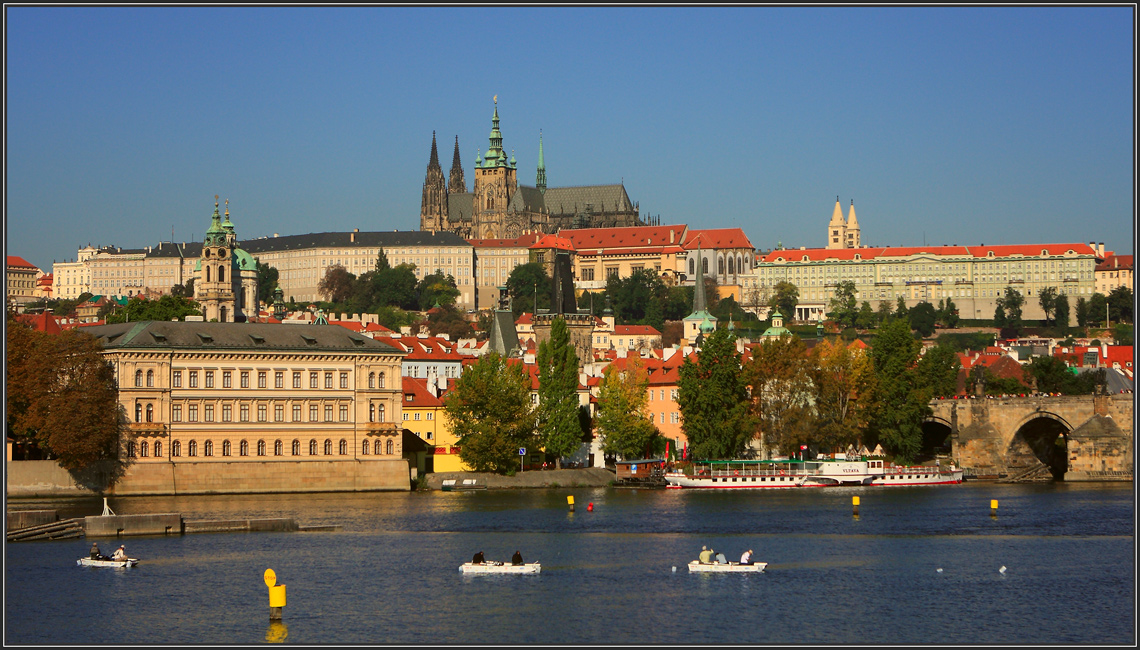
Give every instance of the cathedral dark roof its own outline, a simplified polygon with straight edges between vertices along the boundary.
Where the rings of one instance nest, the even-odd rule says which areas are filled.
[[[448,219],[452,222],[467,222],[471,221],[473,210],[473,193],[452,193],[447,196],[448,202]]]
[[[633,212],[634,208],[622,184],[548,188],[544,193],[534,187],[520,186],[512,197],[508,208],[508,212],[543,212],[555,215],[573,215],[583,212],[589,204],[593,213],[612,213]]]

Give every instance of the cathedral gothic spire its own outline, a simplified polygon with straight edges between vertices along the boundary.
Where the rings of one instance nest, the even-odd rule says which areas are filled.
[[[423,190],[421,206],[421,230],[440,230],[445,227],[447,214],[447,187],[439,163],[435,131],[433,131],[430,160],[427,169]]]
[[[456,136],[454,149],[452,166],[450,171],[448,187],[449,194],[459,194],[467,192],[458,143],[458,136]]]
[[[544,160],[542,134],[540,129],[540,137],[537,174],[536,183],[536,188],[545,195],[547,184],[547,178]]]

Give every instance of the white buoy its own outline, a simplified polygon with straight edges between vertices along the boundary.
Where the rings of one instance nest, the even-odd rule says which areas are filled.
[[[942,568],[938,568],[935,570],[939,573],[942,573],[943,571],[943,569]]]
[[[1006,572],[1007,568],[1004,565],[999,569],[999,573],[1003,574],[1003,576]]]
[[[676,570],[676,566],[673,566],[671,571],[675,573],[677,569]]]

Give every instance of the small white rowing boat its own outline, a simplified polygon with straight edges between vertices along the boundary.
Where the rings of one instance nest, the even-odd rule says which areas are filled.
[[[486,562],[479,564],[475,564],[468,562],[459,567],[460,572],[467,574],[536,574],[540,573],[541,567],[540,563],[535,563],[516,565],[493,562]]]
[[[752,564],[741,564],[733,562],[725,564],[719,563],[703,564],[696,560],[689,562],[688,568],[690,572],[762,572],[768,563],[760,562],[756,562]]]
[[[133,567],[137,565],[139,560],[134,558],[128,558],[124,560],[103,560],[87,558],[82,558],[76,561],[78,566],[101,567],[122,568]]]

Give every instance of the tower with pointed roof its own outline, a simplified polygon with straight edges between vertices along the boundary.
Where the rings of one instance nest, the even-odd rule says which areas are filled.
[[[707,311],[707,306],[704,282],[703,259],[700,248],[698,246],[694,291],[693,312],[682,320],[684,337],[688,344],[697,344],[715,329],[717,318]]]
[[[508,204],[518,187],[516,173],[516,166],[513,159],[509,160],[503,148],[503,137],[500,128],[496,97],[488,148],[476,166],[473,184],[473,200],[472,217],[475,224],[472,235],[477,238],[496,238],[506,236],[518,236],[521,232],[512,234],[504,232],[504,218]]]
[[[447,190],[448,194],[462,194],[467,192],[464,174],[462,166],[458,142],[458,136],[456,136],[454,149],[452,166],[450,172]]]
[[[846,233],[846,248],[860,248],[860,228],[856,216],[852,198],[845,229]]]
[[[223,322],[241,322],[246,320],[248,315],[256,315],[258,307],[257,284],[257,261],[237,245],[236,231],[230,218],[227,198],[224,224],[219,213],[218,196],[215,196],[215,209],[211,219],[211,224],[206,233],[200,258],[196,266],[195,299],[200,304],[205,320]]]
[[[428,165],[423,190],[421,206],[421,231],[428,230],[440,230],[445,228],[447,213],[447,186],[439,163],[435,132],[433,132],[430,159]]]
[[[540,136],[537,173],[536,180],[536,187],[541,193],[545,194],[547,184],[546,167],[545,169],[542,137],[541,130],[540,132]]]
[[[841,249],[846,247],[847,236],[846,235],[846,224],[844,220],[838,195],[836,201],[831,219],[828,225],[828,230],[827,249]]]

